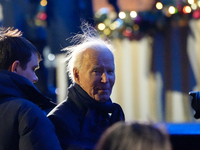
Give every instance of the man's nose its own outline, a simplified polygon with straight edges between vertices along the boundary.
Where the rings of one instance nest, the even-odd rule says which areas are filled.
[[[101,82],[106,83],[108,82],[108,77],[107,73],[104,72],[102,75],[101,80]]]
[[[35,74],[33,81],[33,83],[36,83],[38,80],[38,78]]]

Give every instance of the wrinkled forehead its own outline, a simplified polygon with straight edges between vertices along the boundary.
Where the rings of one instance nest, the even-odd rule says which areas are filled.
[[[115,68],[114,61],[114,57],[112,53],[109,49],[90,49],[92,48],[88,49],[83,53],[82,66],[82,67],[87,68],[92,68],[96,66],[96,67],[100,67],[113,68],[113,69]]]
[[[90,48],[86,49],[83,53],[83,56],[86,58],[91,58],[95,57],[100,58],[106,58],[104,57],[111,59],[115,60],[114,59],[114,56],[112,52],[106,47],[99,47],[97,48]]]

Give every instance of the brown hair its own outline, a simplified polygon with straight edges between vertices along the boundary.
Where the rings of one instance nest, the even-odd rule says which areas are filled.
[[[8,27],[10,28],[0,28],[0,69],[3,69],[8,70],[13,63],[13,62],[17,60],[20,62],[20,67],[21,65],[22,69],[26,69],[26,66],[29,61],[30,61],[32,54],[36,54],[38,58],[39,61],[41,61],[41,56],[40,54],[33,44],[23,37],[22,36],[22,32],[17,29],[15,29]]]
[[[134,122],[130,123],[118,122],[106,130],[106,131],[102,136],[96,146],[95,150],[171,150],[171,145],[167,132],[162,129],[155,127],[153,124],[149,123],[144,123]]]

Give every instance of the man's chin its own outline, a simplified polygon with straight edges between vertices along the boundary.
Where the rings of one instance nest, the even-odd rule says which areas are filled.
[[[109,98],[108,96],[102,96],[100,97],[99,98],[99,102],[106,102],[110,99]]]

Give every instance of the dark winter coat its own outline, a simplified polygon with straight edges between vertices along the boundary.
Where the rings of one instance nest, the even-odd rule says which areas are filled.
[[[99,139],[102,133],[110,126],[114,123],[118,121],[124,120],[124,114],[121,108],[117,103],[112,103],[110,99],[108,102],[99,102],[91,98],[78,84],[73,84],[69,89],[68,97],[66,101],[64,101],[52,110],[48,115],[49,118],[53,123],[55,127],[57,136],[63,149],[66,150],[67,148],[84,150],[89,149],[93,149],[95,145]]]
[[[26,78],[14,73],[10,72],[11,71],[0,70],[0,150],[59,150],[61,149],[57,138],[55,134],[55,130],[53,125],[45,115],[44,111],[39,108],[46,109],[54,105],[36,89],[34,85]]]

